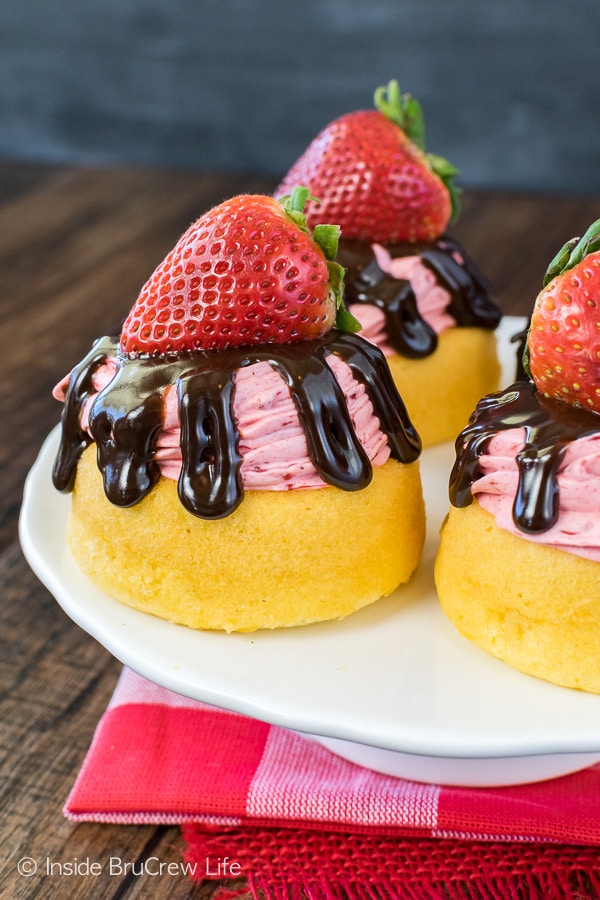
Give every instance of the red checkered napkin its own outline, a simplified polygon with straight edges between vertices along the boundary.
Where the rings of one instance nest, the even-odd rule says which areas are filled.
[[[511,788],[471,789],[419,784],[374,773],[339,758],[312,741],[286,730],[189,700],[161,688],[125,669],[109,706],[99,724],[91,746],[64,810],[67,817],[80,821],[181,824],[186,847],[184,860],[189,877],[198,880],[245,877],[248,891],[258,900],[373,900],[380,897],[389,900],[550,900],[598,900],[600,891],[600,765],[551,781]],[[222,900],[239,896],[239,882],[232,882],[232,891],[221,890]]]
[[[97,729],[89,751],[63,812],[72,820],[123,823],[196,823],[200,825],[231,827],[265,826],[362,831],[379,834],[479,840],[547,841],[600,846],[600,765],[560,778],[534,784],[490,789],[458,788],[416,783],[375,773],[339,758],[318,744],[295,733],[181,697],[124,669],[113,697]]]

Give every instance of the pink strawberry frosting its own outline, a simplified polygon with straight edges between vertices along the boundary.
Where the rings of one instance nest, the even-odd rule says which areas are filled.
[[[409,281],[414,292],[420,316],[439,334],[456,324],[456,320],[446,311],[451,299],[449,293],[439,285],[434,274],[424,265],[418,255],[392,258],[387,250],[379,244],[374,244],[372,248],[380,269],[393,278]],[[386,341],[384,313],[375,306],[364,304],[350,304],[349,309],[362,325],[361,336],[379,346],[386,356],[396,355],[396,351]]]
[[[595,561],[600,561],[600,433],[574,440],[566,449],[558,474],[559,498],[559,518],[555,525],[545,532],[536,535],[523,532],[512,521],[512,507],[518,484],[517,454],[525,445],[525,429],[517,428],[501,432],[494,436],[479,463],[483,475],[472,485],[472,491],[481,506],[493,515],[498,526],[519,536],[541,544],[558,548]]]
[[[239,450],[242,457],[241,476],[245,488],[249,490],[282,490],[324,487],[325,483],[318,474],[308,455],[307,443],[297,410],[288,388],[278,373],[265,361],[238,370],[235,379],[234,412],[240,436]],[[356,381],[347,364],[331,353],[326,359],[346,397],[350,416],[358,438],[372,464],[376,466],[386,462],[390,454],[386,436],[381,430],[370,400],[363,385]],[[172,386],[164,391],[164,424],[159,436],[155,456],[165,477],[178,480],[181,466],[180,430],[176,389]],[[99,392],[111,382],[119,365],[113,358],[108,360],[95,371],[93,378],[94,391]],[[53,396],[64,402],[69,381],[67,376],[54,387]],[[81,425],[87,430],[89,410],[96,394],[92,394],[84,406]]]

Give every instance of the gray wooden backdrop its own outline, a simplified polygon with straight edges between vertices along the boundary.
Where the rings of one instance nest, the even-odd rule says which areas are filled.
[[[193,168],[226,168],[277,176],[284,172],[320,128],[343,111],[370,106],[373,89],[393,77],[422,102],[426,117],[428,148],[451,159],[460,168],[463,185],[600,193],[600,2],[593,0],[277,0],[2,0],[0,7],[0,157],[94,163],[136,163]]]

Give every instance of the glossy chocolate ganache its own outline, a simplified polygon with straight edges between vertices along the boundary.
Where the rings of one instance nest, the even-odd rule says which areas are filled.
[[[355,303],[376,306],[384,315],[387,340],[397,353],[408,358],[421,358],[431,354],[436,350],[438,339],[437,334],[419,313],[414,292],[409,281],[391,277],[380,268],[370,243],[361,240],[341,238],[336,260],[346,269],[345,284],[345,302],[347,306]],[[384,246],[393,259],[408,256],[419,256],[423,264],[434,274],[439,285],[449,293],[450,299],[447,310],[459,326],[473,326],[493,330],[500,323],[501,313],[490,297],[490,286],[456,241],[443,235],[436,242],[391,244]]]
[[[357,381],[363,384],[395,459],[408,464],[419,457],[421,445],[380,350],[358,336],[333,330],[320,340],[289,344],[269,344],[218,351],[197,351],[171,356],[122,357],[119,353],[119,338],[114,336],[101,337],[71,373],[62,414],[62,436],[53,472],[54,485],[63,492],[73,489],[77,463],[84,449],[95,440],[106,496],[115,506],[130,507],[142,499],[159,479],[161,473],[153,452],[164,420],[163,392],[171,384],[177,389],[181,435],[182,467],[177,490],[182,503],[191,514],[209,519],[226,517],[236,509],[243,497],[239,435],[233,411],[236,370],[266,360],[288,385],[306,435],[309,456],[324,482],[346,490],[358,490],[369,485],[373,468],[355,433],[343,393],[325,358],[332,352],[346,362]],[[94,393],[93,374],[109,358],[118,360],[118,369],[112,381],[93,400],[89,414],[89,433],[80,426],[83,406]]]
[[[562,402],[544,397],[530,380],[521,380],[514,383],[504,391],[488,395],[479,402],[469,424],[458,437],[456,443],[457,456],[450,478],[450,501],[456,507],[467,507],[472,501],[471,487],[479,475],[479,458],[484,454],[491,439],[499,432],[513,428],[525,428],[525,445],[516,458],[518,470],[518,485],[512,512],[514,522],[521,531],[534,534],[546,531],[557,521],[559,510],[558,473],[563,456],[569,444],[577,439],[600,432],[600,415]]]

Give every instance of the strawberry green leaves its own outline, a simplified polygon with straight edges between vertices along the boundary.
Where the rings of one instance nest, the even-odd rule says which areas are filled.
[[[600,248],[600,218],[589,226],[582,238],[572,238],[562,247],[550,263],[543,280],[544,287],[557,276],[579,264],[587,256]]]
[[[461,204],[461,191],[454,181],[459,171],[455,166],[443,157],[431,153],[427,153],[426,158],[431,169],[442,181],[447,189],[450,196],[451,204],[451,221],[453,222],[457,220],[460,214]]]

